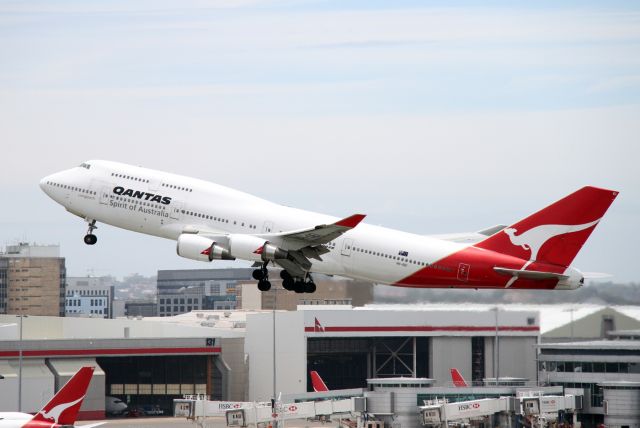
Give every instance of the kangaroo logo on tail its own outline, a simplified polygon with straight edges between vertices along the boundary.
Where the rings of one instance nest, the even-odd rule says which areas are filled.
[[[45,419],[50,419],[54,420],[55,424],[58,424],[59,419],[63,412],[69,408],[82,401],[85,397],[84,395],[73,402],[67,403],[63,403],[53,407],[49,412],[44,409],[38,412]]]
[[[531,251],[529,262],[523,269],[529,264],[537,259],[538,253],[544,244],[550,239],[556,236],[573,232],[584,230],[597,224],[601,220],[598,219],[588,223],[577,225],[541,225],[530,229],[516,236],[517,230],[514,228],[504,228],[504,233],[508,235],[510,240],[513,245],[522,247],[523,249]]]

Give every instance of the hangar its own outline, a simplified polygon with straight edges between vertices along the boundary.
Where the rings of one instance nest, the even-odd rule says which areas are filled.
[[[523,377],[536,382],[535,346],[539,335],[538,313],[534,311],[488,310],[453,310],[441,305],[440,310],[417,307],[413,309],[378,306],[355,308],[348,306],[312,306],[298,306],[298,311],[275,313],[276,390],[285,394],[294,394],[309,391],[308,370],[317,370],[331,389],[366,388],[367,379],[389,377],[424,377],[433,379],[436,385],[451,385],[450,368],[456,367],[469,382],[483,383],[483,379],[494,377]],[[251,377],[248,400],[262,400],[273,395],[274,312],[248,314],[244,353],[248,355]]]

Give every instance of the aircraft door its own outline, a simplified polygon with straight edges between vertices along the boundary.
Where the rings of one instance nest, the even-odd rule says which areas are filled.
[[[342,240],[340,261],[343,269],[344,273],[348,274],[352,272],[353,259],[351,256],[353,244],[353,239],[346,238]]]
[[[341,251],[341,254],[344,256],[350,257],[353,244],[353,239],[344,239]]]
[[[179,220],[182,206],[182,202],[177,200],[172,199],[170,204],[169,217],[172,220]]]
[[[272,221],[265,221],[264,223],[262,232],[265,233],[272,233],[274,230],[274,226]]]
[[[160,181],[157,179],[150,179],[149,182],[149,189],[151,192],[155,192],[159,189],[160,185]]]
[[[107,205],[109,204],[109,200],[110,188],[109,186],[104,185],[101,187],[100,194],[100,199],[99,197],[100,204]]]

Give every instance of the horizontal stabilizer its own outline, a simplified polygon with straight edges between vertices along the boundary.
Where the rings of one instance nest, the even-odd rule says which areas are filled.
[[[477,233],[482,235],[489,236],[493,235],[501,231],[507,227],[507,225],[497,225],[477,231]]]
[[[481,241],[486,239],[490,236],[503,230],[507,226],[501,225],[497,225],[487,228],[483,229],[479,231],[473,232],[451,233],[447,234],[427,235],[429,237],[443,240],[451,242],[464,243],[472,244],[477,243]]]
[[[569,278],[569,276],[561,274],[551,272],[531,271],[498,267],[494,267],[493,270],[501,274],[519,278],[522,278],[534,280],[541,280],[552,279],[565,280]]]
[[[594,280],[605,279],[609,279],[613,277],[613,275],[608,273],[592,272],[583,272],[582,274],[584,279]]]

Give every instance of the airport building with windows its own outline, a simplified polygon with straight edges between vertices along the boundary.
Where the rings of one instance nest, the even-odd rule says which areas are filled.
[[[161,317],[172,316],[197,310],[231,310],[236,309],[236,287],[240,281],[250,280],[253,269],[249,268],[235,268],[231,269],[206,269],[184,270],[159,270],[157,276],[157,314]]]
[[[114,285],[113,285],[110,277],[68,277],[66,286],[65,309],[65,316],[70,317],[90,317],[113,318]]]
[[[270,310],[212,311],[198,310],[176,316],[132,319],[66,318],[31,316],[22,320],[24,340],[20,343],[17,316],[0,315],[0,374],[5,375],[0,393],[0,410],[15,410],[18,353],[23,350],[24,364],[24,411],[36,411],[50,396],[60,372],[68,373],[84,364],[96,364],[100,367],[95,386],[81,412],[92,417],[105,412],[104,401],[107,396],[120,398],[131,406],[158,406],[168,415],[173,400],[185,394],[204,393],[217,400],[246,401],[266,401],[274,395],[274,367],[276,393],[289,397],[302,397],[312,390],[308,373],[312,369],[318,371],[330,389],[368,389],[390,391],[403,386],[393,378],[423,379],[402,394],[402,406],[420,406],[424,400],[441,395],[452,401],[493,396],[522,389],[584,396],[580,419],[587,428],[604,422],[619,427],[617,420],[631,422],[637,413],[626,414],[621,409],[638,394],[640,381],[635,379],[640,352],[635,340],[625,339],[559,343],[544,342],[545,333],[561,328],[563,321],[553,318],[575,316],[556,307],[496,307],[485,305],[470,305],[454,308],[448,305],[373,305],[357,308],[346,305],[314,305],[298,306],[296,311]],[[464,388],[454,387],[450,368],[457,368],[470,386]],[[633,337],[633,331],[610,331],[611,336]],[[634,318],[631,313],[616,309],[622,316]],[[589,308],[589,315],[608,308]],[[55,369],[65,364],[66,371]]]
[[[640,340],[617,340],[592,341],[540,344],[538,379],[542,384],[562,386],[566,390],[582,390],[584,395],[583,422],[590,422],[595,425],[601,423],[612,426],[609,416],[615,406],[612,401],[627,403],[637,403],[632,406],[637,410],[640,403],[637,399],[640,386]],[[620,425],[638,426],[640,421],[640,413]]]
[[[12,314],[54,316],[65,316],[65,294],[66,274],[65,259],[60,256],[59,245],[40,245],[25,243],[19,243],[15,245],[8,245],[5,252],[0,254],[0,314]]]

